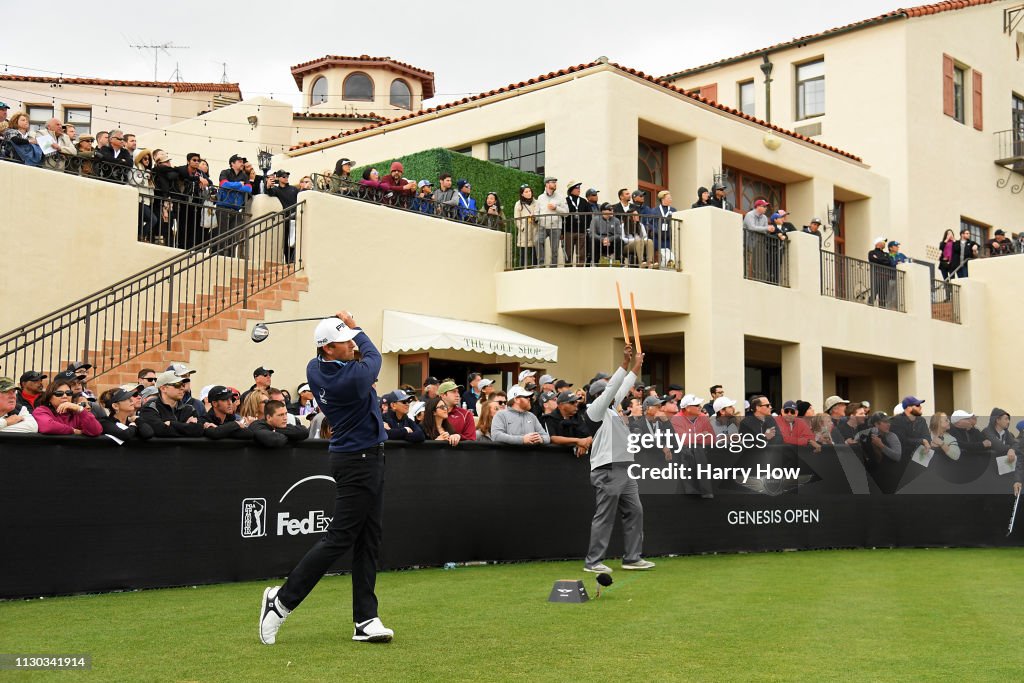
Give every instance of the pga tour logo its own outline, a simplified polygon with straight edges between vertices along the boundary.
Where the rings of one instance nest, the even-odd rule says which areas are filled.
[[[294,515],[289,511],[277,511],[272,518],[275,522],[273,528],[275,536],[319,534],[326,532],[332,520],[323,510],[311,510]],[[243,499],[241,509],[241,538],[256,538],[268,536],[268,506],[265,498],[252,497]],[[325,475],[315,475],[300,480],[288,488],[277,503],[283,504],[288,495],[297,487],[307,482],[318,480],[325,480],[334,483],[333,478]]]

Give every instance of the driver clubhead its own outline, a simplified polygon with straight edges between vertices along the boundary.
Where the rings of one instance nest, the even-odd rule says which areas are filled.
[[[269,328],[264,323],[259,323],[254,326],[251,335],[251,340],[255,343],[260,343],[266,340],[270,334]]]

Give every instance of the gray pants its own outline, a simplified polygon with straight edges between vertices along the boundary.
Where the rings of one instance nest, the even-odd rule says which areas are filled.
[[[634,562],[641,559],[643,540],[643,510],[639,496],[637,482],[628,477],[626,463],[620,463],[608,468],[593,469],[590,474],[592,484],[595,490],[596,508],[592,523],[589,550],[584,564],[590,566],[600,563],[605,557],[617,515],[621,515],[625,547],[623,562]]]
[[[557,267],[561,248],[561,228],[550,228],[538,227],[536,234],[537,264],[542,267],[545,263],[546,255],[545,241],[550,241],[550,267]]]

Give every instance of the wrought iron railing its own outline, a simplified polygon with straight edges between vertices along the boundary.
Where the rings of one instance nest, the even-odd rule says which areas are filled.
[[[820,254],[821,258],[821,295],[833,298],[875,306],[901,312],[906,312],[905,284],[905,273],[893,266],[882,265],[823,250]]]
[[[233,306],[246,307],[251,296],[302,269],[302,202],[296,206],[253,220],[56,311],[0,335],[0,366],[6,376],[16,377],[28,369],[53,373],[72,361],[90,362],[96,375],[103,374],[149,350],[163,346],[170,350],[173,338]]]
[[[789,253],[788,242],[773,234],[756,232],[751,230],[743,230],[744,246],[744,279],[785,287],[790,287],[789,268]]]
[[[958,324],[962,324],[960,308],[960,285],[949,281],[939,280],[933,280],[931,295],[931,315],[932,319]]]
[[[1001,131],[994,133],[997,148],[996,155],[996,163],[1002,165],[1013,164],[1015,168],[1024,167],[1024,123],[1019,128]]]
[[[453,197],[447,201],[436,201],[430,196],[388,191],[335,176],[312,174],[314,190],[365,202],[379,204],[440,219],[462,222],[507,234],[505,270],[517,270],[544,267],[586,267],[607,266],[682,270],[681,253],[681,221],[664,218],[659,214],[617,213],[607,222],[595,221],[600,215],[592,212],[560,213],[517,218],[496,207],[473,210],[453,192]],[[515,214],[514,206],[508,213]]]

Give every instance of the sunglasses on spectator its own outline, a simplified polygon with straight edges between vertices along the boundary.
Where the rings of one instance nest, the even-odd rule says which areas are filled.
[[[434,409],[437,410],[441,410],[447,412],[449,411],[448,407],[444,404],[440,404]]]
[[[169,386],[174,388],[179,389],[183,388],[183,384],[182,382],[178,382],[178,383],[169,384],[164,386]]]
[[[155,382],[157,379],[157,377],[144,377],[140,380],[147,382]]]
[[[121,137],[112,137],[109,139],[114,140],[123,141],[123,138]]]
[[[60,397],[73,397],[74,393],[69,390],[59,390],[54,392],[53,391],[53,396]]]
[[[500,401],[494,401],[499,405],[506,405],[507,403],[506,401],[502,400]]]
[[[798,411],[795,409],[784,409],[783,412],[785,414],[797,414]]]

